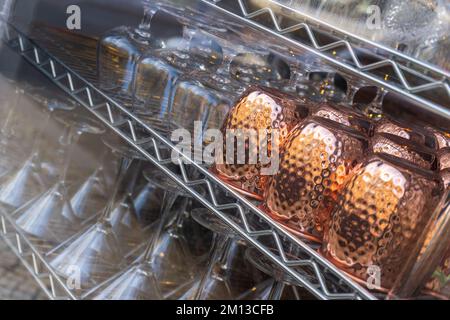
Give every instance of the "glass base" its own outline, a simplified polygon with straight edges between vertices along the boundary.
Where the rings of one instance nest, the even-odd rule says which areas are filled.
[[[44,180],[41,176],[39,160],[37,155],[33,155],[16,171],[9,174],[5,174],[2,178],[0,184],[0,201],[12,207],[18,208],[25,204],[41,193],[45,191],[46,184]]]
[[[214,213],[207,209],[196,209],[191,212],[191,217],[198,223],[202,226],[212,231],[217,234],[223,235],[229,237],[233,237],[237,238],[240,236],[235,232],[220,218],[214,214]],[[229,219],[233,220],[236,224],[240,225],[242,221],[232,216],[228,216]]]
[[[264,273],[272,277],[277,281],[292,285],[297,285],[297,281],[287,274],[282,271],[278,265],[277,265],[264,254],[258,250],[254,248],[248,248],[245,253],[245,258],[259,270]],[[302,276],[311,281],[315,281],[315,276],[314,272],[309,275],[305,273]],[[298,258],[288,256],[288,258],[298,260]]]
[[[117,277],[108,282],[103,286],[91,295],[93,300],[161,300],[163,297],[159,290],[157,281],[152,271],[151,266],[146,263],[141,263],[126,270]]]
[[[57,183],[54,187],[35,200],[13,213],[16,218],[16,223],[19,228],[26,233],[31,235],[39,239],[45,240],[51,243],[60,244],[81,229],[81,221],[75,215],[69,201],[64,183]]]
[[[100,284],[118,272],[124,263],[124,254],[111,226],[108,222],[99,222],[82,233],[68,243],[58,251],[54,252],[55,257],[49,262],[57,274],[68,280],[72,280],[74,289],[78,292],[90,289]]]

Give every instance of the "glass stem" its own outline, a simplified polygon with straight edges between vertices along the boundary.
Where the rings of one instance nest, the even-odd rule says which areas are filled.
[[[355,96],[357,92],[358,92],[361,87],[353,84],[354,83],[348,82],[348,87],[346,95],[347,99],[347,103],[351,105],[353,105]]]
[[[47,128],[51,118],[51,113],[47,112],[43,121],[40,128],[39,127],[37,136],[34,141],[31,154],[34,155],[38,155],[40,152],[41,145],[45,138],[44,137],[45,128]]]
[[[2,125],[1,131],[2,137],[8,139],[12,136],[14,135],[13,125],[10,123],[14,121],[13,120],[15,109],[16,108],[10,108],[10,109],[3,124]]]
[[[186,209],[188,206],[190,202],[190,199],[186,197],[183,197],[183,202],[181,207],[178,213],[175,218],[175,222],[176,230],[177,230],[182,227],[183,224],[185,220],[185,215]]]
[[[65,125],[63,130],[64,130],[62,135],[61,135],[59,139],[59,143],[62,148],[63,149],[70,144],[70,134],[71,126],[67,125]]]
[[[135,161],[131,170],[131,176],[128,180],[124,190],[127,195],[132,196],[132,194],[142,171],[142,161],[137,159]]]
[[[217,263],[223,263],[223,257],[228,256],[227,252],[230,247],[230,245],[233,240],[225,235],[215,233],[211,250],[210,258],[207,269],[202,278],[198,287],[194,300],[200,300],[202,292],[204,288],[206,282],[210,275],[214,272],[214,268]]]
[[[24,94],[20,89],[16,89],[15,94],[15,98],[13,103],[9,110],[5,120],[2,125],[1,130],[1,132],[2,138],[6,139],[10,139],[14,134],[15,133],[14,122],[15,113],[16,113],[23,94]]]
[[[387,91],[382,88],[378,88],[376,97],[375,98],[372,103],[371,103],[369,112],[372,113],[378,114],[382,114],[383,106],[384,99],[387,93]]]
[[[58,148],[56,152],[57,154],[57,166],[60,170],[59,171],[60,177],[62,177],[64,171],[64,167],[66,162],[68,158],[68,154],[71,150],[71,143],[74,138],[75,134],[73,130],[73,126],[69,125],[66,124],[63,129],[63,133],[62,134],[58,139]],[[49,112],[48,117],[51,118],[51,114]]]
[[[101,172],[101,175],[99,175],[101,182],[100,184],[104,186],[106,191],[107,191],[107,195],[114,191],[114,185],[108,182],[113,182],[116,177],[114,177],[117,168],[111,168],[111,170],[108,166],[108,163],[111,163],[111,159],[115,157],[112,150],[111,149],[106,147],[98,163],[97,172]],[[112,177],[110,178],[109,176],[111,173]]]
[[[75,149],[78,143],[79,139],[82,133],[75,128],[76,127],[70,126],[68,133],[67,139],[68,143],[67,150],[64,159],[61,163],[60,178],[63,183],[66,181],[67,175]]]
[[[122,183],[125,178],[128,171],[134,159],[125,157],[121,157],[120,162],[119,170],[115,179],[114,184],[114,188],[111,197],[100,218],[99,221],[108,219],[109,216],[114,205]]]
[[[175,193],[169,191],[165,191],[163,196],[161,209],[160,212],[161,216],[157,226],[157,228],[145,251],[144,256],[144,261],[148,261],[148,262],[152,263],[154,258],[153,252],[155,251],[155,247],[164,229],[172,218],[172,209],[175,202],[179,195]]]
[[[269,295],[268,300],[281,300],[281,299],[285,286],[284,282],[280,281],[275,281],[272,288],[271,289]]]
[[[332,86],[334,87],[335,86],[335,82],[336,74],[335,72],[329,72],[326,77],[325,84],[326,82],[326,85]]]
[[[137,34],[143,38],[148,39],[151,37],[151,23],[155,14],[158,11],[154,8],[146,8],[144,11],[144,15],[139,25],[135,30]]]
[[[297,83],[300,82],[301,82],[305,79],[305,75],[301,72],[304,72],[297,66],[293,66],[291,70],[291,77],[289,81],[289,87],[291,88],[295,91],[297,87]]]
[[[227,76],[231,74],[231,66],[234,59],[237,55],[236,53],[230,52],[226,52],[225,50],[221,68],[220,66],[218,72],[222,73]]]

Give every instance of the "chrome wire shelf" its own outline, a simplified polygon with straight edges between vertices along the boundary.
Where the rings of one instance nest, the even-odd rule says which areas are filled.
[[[8,208],[0,206],[0,237],[14,253],[50,300],[77,300],[76,296],[74,295],[63,280],[56,274],[36,247],[18,227],[10,216],[12,210],[8,210]]]
[[[299,48],[307,51],[358,78],[367,80],[391,92],[397,93],[415,103],[418,107],[450,120],[450,72],[410,57],[400,52],[382,45],[355,35],[282,4],[274,0],[264,0],[258,1],[258,7],[253,6],[253,0],[200,0],[204,3],[223,13],[274,36],[294,48]],[[331,37],[321,41],[321,36],[324,32]],[[371,55],[368,62],[362,57],[365,53]],[[437,102],[435,98],[438,92],[443,97]],[[299,32],[305,33],[303,37],[298,37]],[[337,54],[337,50],[342,50],[341,54]]]
[[[182,187],[204,206],[220,218],[236,233],[267,256],[272,262],[289,276],[291,283],[304,287],[319,299],[376,299],[373,295],[343,273],[319,254],[313,247],[289,233],[269,218],[251,202],[241,196],[211,174],[207,169],[196,163],[173,146],[173,144],[139,118],[132,114],[122,105],[98,89],[91,83],[74,71],[59,59],[55,57],[13,26],[8,23],[5,41],[9,47],[46,76],[58,87],[83,106],[147,159]],[[163,158],[161,150],[171,150],[179,154],[179,162],[174,166],[171,158]]]

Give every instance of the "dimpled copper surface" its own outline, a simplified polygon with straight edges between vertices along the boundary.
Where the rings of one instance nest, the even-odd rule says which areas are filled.
[[[440,185],[432,172],[424,171],[412,165],[405,165],[403,160],[383,155],[372,155],[361,167],[343,191],[339,198],[339,202],[332,214],[329,231],[325,234],[323,249],[327,257],[345,271],[364,281],[368,278],[368,267],[374,265],[379,267],[381,272],[381,288],[391,288],[407,260],[420,244],[417,243],[437,203]]]
[[[307,116],[308,109],[301,100],[298,100],[271,89],[260,87],[250,87],[243,95],[236,105],[231,109],[226,118],[223,125],[222,130],[224,137],[224,159],[223,164],[216,163],[215,168],[221,178],[227,180],[239,188],[252,194],[262,195],[267,176],[261,176],[261,168],[272,164],[261,164],[258,152],[258,145],[259,141],[257,137],[250,136],[249,141],[252,142],[245,145],[245,163],[239,164],[237,157],[237,148],[234,149],[234,156],[231,162],[226,160],[226,131],[232,129],[244,129],[244,132],[236,131],[236,137],[238,138],[245,133],[245,130],[254,130],[257,134],[260,130],[264,130],[267,134],[267,152],[270,157],[274,145],[280,145],[294,126]],[[250,151],[258,155],[257,163],[251,163],[248,162]],[[278,134],[276,141],[272,141],[271,131],[277,130]]]
[[[385,118],[381,119],[381,121],[380,119],[375,128],[374,133],[386,133],[398,136],[408,140],[412,139],[414,135],[418,136],[414,131],[409,128],[393,122]],[[423,136],[419,136],[416,140],[420,139],[422,143],[426,142]]]
[[[346,126],[351,126],[351,123],[348,114],[340,111],[335,108],[332,107],[325,104],[323,104],[319,106],[317,110],[313,112],[313,115],[322,118],[327,119]]]
[[[429,129],[433,132],[436,139],[438,143],[438,149],[450,148],[450,133],[446,132],[439,131],[435,129]]]
[[[450,299],[450,243],[445,255],[440,265],[433,273],[426,286],[425,290],[431,291],[429,293],[440,298],[446,299]],[[440,176],[445,189],[450,187],[450,147],[440,143],[441,150],[438,153],[438,167]],[[440,215],[427,235],[423,246],[421,250],[421,254],[428,250],[430,243],[434,243],[435,246],[437,242],[432,240],[435,240],[441,242],[437,235],[442,224],[445,219],[445,215]],[[420,261],[421,257],[417,260]]]
[[[354,112],[346,106],[339,105],[323,104],[319,104],[316,108],[312,115],[322,118],[327,119],[351,128],[367,135],[371,134],[372,124],[369,119],[361,115]]]
[[[448,147],[441,149],[438,153],[438,166],[440,171],[440,175],[445,187],[448,188],[450,187],[450,147]]]
[[[380,134],[375,134],[371,139],[371,150],[375,153],[381,153],[388,154],[401,159],[405,160],[423,168],[430,169],[435,158],[434,151],[418,145],[411,143],[407,140],[400,137],[389,134],[382,133]]]
[[[441,258],[441,262],[431,276],[425,287],[425,290],[429,290],[432,295],[438,296],[441,298],[450,299],[450,243],[449,243],[443,257]],[[428,232],[420,253],[417,263],[420,265],[422,263],[428,263],[423,256],[429,250],[435,255],[434,249],[439,242],[442,243],[442,241],[439,237],[443,235],[440,232],[443,223],[445,223],[446,215],[439,215]]]
[[[327,119],[312,117],[295,128],[288,137],[281,151],[279,172],[272,179],[265,193],[265,206],[271,216],[281,222],[307,236],[311,236],[317,240],[322,238],[324,222],[328,220],[331,211],[335,204],[338,194],[348,179],[354,167],[362,160],[365,148],[363,136],[354,136],[345,131],[343,126]]]

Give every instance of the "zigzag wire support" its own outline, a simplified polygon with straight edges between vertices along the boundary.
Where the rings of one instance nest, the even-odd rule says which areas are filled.
[[[448,103],[450,99],[450,87],[449,83],[450,73],[431,65],[410,57],[397,51],[357,36],[293,9],[274,0],[261,0],[264,7],[251,11],[250,4],[251,0],[199,0],[223,13],[227,14],[244,22],[251,26],[276,36],[291,45],[313,53],[334,65],[360,78],[364,78],[387,90],[401,95],[414,102],[418,103],[418,107],[450,120],[450,109]],[[377,56],[377,61],[366,64],[362,63],[356,52],[357,46],[361,43],[370,48],[372,52],[381,53],[388,58]],[[447,105],[439,105],[427,98],[418,95],[419,93],[430,92],[436,89],[442,89],[446,92]],[[337,41],[321,46],[316,35],[317,30],[315,26],[319,26],[340,39]],[[398,77],[399,83],[393,83],[387,81],[375,73],[386,67],[392,68],[393,72]],[[350,61],[343,61],[328,51],[344,47],[350,57]],[[294,31],[303,31],[307,34],[309,43],[301,42],[293,37]],[[287,16],[300,22],[294,22],[286,27],[281,26],[279,19]],[[418,85],[412,85],[408,80],[406,74],[426,83]],[[256,19],[270,17],[270,27],[263,24]]]
[[[0,207],[0,237],[15,254],[47,296],[50,300],[77,300],[65,283],[54,271],[41,254],[16,225],[14,221],[11,218],[7,209]]]
[[[182,160],[179,164],[183,177],[178,176],[163,165],[169,163],[170,159],[163,159],[155,152],[155,156],[151,155],[149,150],[142,147],[142,141],[151,140],[155,150],[159,149],[159,143],[174,150],[174,148],[170,143],[129,113],[119,105],[112,101],[88,83],[77,90],[74,84],[76,78],[79,83],[84,81],[66,68],[61,62],[49,57],[42,62],[40,58],[46,54],[23,35],[18,34],[18,47],[23,57],[50,78],[54,80],[58,86],[69,94],[76,100],[91,111],[114,131],[132,145],[148,159],[181,185],[197,199],[220,217],[244,238],[271,257],[289,273],[302,285],[309,289],[320,298],[339,298],[354,297],[354,295],[330,293],[326,286],[317,264],[315,260],[290,261],[286,259],[280,239],[279,228],[256,231],[250,230],[246,216],[249,212],[244,209],[240,204],[235,203],[220,205],[217,201],[212,184],[222,184],[213,177],[203,168],[191,162],[206,178],[201,180],[189,181]],[[286,266],[294,267],[300,265],[310,265],[317,273],[318,282],[323,288],[323,293],[305,280]],[[269,235],[273,235],[280,257],[275,256],[272,252],[259,245],[255,238]],[[244,231],[224,214],[221,210],[226,210],[232,208],[238,210],[246,230]],[[209,202],[194,190],[189,187],[205,184],[212,202]],[[239,200],[248,206],[259,215],[265,218],[265,216],[240,196],[233,194]],[[92,98],[93,92],[101,95],[107,102],[95,104]],[[114,108],[119,108],[124,118],[118,121],[114,119]],[[145,132],[153,136],[145,139],[136,136],[136,131]],[[106,117],[100,113],[99,109],[106,109]],[[228,187],[221,185],[228,192],[234,193]],[[302,243],[310,252],[316,255],[308,246]],[[64,69],[60,75],[56,69]],[[277,259],[282,258],[282,263]],[[186,157],[184,160],[190,162]],[[334,268],[330,264],[328,267]],[[84,92],[84,101],[82,96]]]
[[[127,110],[73,71],[62,62],[52,56],[8,23],[7,40],[8,46],[40,71],[62,90],[88,110],[142,155],[182,187],[204,206],[220,218],[235,232],[263,253],[298,285],[307,289],[319,299],[376,299],[373,295],[345,275],[337,268],[321,256],[307,244],[284,230],[249,201],[238,194],[212,175],[207,170],[190,159],[174,147],[172,143]],[[178,171],[174,170],[171,160],[161,156],[162,147],[179,153]],[[189,164],[189,172],[194,171],[203,178],[191,180],[186,168]],[[196,190],[200,185],[207,193],[206,197]],[[296,258],[288,258],[287,246],[290,252],[296,252]],[[224,197],[231,199],[229,203],[219,203]],[[241,219],[237,222],[228,211],[233,211],[234,215]],[[254,227],[254,220],[258,220],[258,227]],[[268,237],[271,244],[266,245]]]

